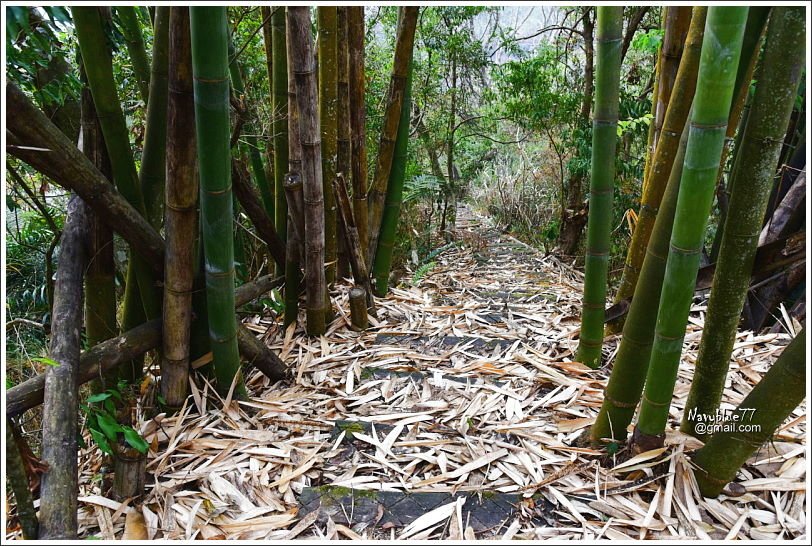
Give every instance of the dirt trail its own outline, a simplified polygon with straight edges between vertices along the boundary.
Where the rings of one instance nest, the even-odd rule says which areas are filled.
[[[760,518],[746,518],[736,532],[743,537],[802,534],[803,520],[803,452],[798,450],[806,422],[801,418],[758,460],[783,452],[787,457],[765,462],[749,475],[745,497],[707,502],[697,495],[685,453],[695,445],[679,433],[668,434],[668,449],[649,460],[614,470],[597,466],[603,452],[574,446],[574,440],[590,425],[600,405],[606,370],[593,371],[571,361],[576,347],[582,275],[497,230],[463,205],[457,213],[457,242],[435,257],[412,286],[407,278],[386,298],[378,300],[379,318],[366,333],[353,333],[348,327],[347,284],[335,287],[338,316],[322,339],[307,338],[300,330],[284,332],[277,321],[259,316],[247,324],[292,367],[293,380],[272,386],[256,371],[247,378],[251,402],[223,404],[208,384],[200,378],[180,415],[145,422],[144,434],[159,450],[149,453],[147,494],[138,510],[145,518],[150,538],[212,538],[273,539],[320,537],[355,538],[630,538],[678,535],[723,538],[748,509],[759,509]],[[97,478],[101,461],[97,449],[83,452],[80,521],[83,533],[120,539],[127,509],[100,495]],[[789,336],[742,336],[734,354],[738,362],[727,400],[738,403]],[[686,361],[679,382],[673,423],[677,423],[691,373]],[[790,469],[775,483],[759,482],[760,473],[770,466]],[[762,493],[767,487],[779,491],[782,518]],[[687,338],[689,361],[701,331],[693,326]],[[605,350],[611,358],[617,341],[609,339]]]

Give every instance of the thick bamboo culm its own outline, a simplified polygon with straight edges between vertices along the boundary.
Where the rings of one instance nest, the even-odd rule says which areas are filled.
[[[300,174],[302,178],[303,188],[305,234],[304,247],[306,302],[306,330],[309,335],[322,335],[326,329],[326,315],[325,302],[326,284],[324,267],[325,261],[325,219],[322,177],[322,165],[321,142],[313,42],[311,31],[310,12],[308,7],[287,7],[287,20],[290,38],[288,46],[292,53],[290,70],[295,81],[302,160]]]
[[[328,287],[335,282],[337,254],[336,219],[336,208],[332,180],[336,176],[338,145],[338,16],[336,6],[318,6],[317,11],[318,55],[318,92],[322,163],[322,190],[324,202],[324,240],[325,279]]]
[[[198,230],[197,210],[199,189],[195,171],[196,163],[195,121],[189,9],[185,6],[171,7],[169,38],[170,44],[169,71],[170,75],[167,120],[167,170],[165,192],[166,214],[165,223],[166,251],[163,304],[163,328],[161,374],[161,393],[169,410],[181,407],[187,395],[188,387],[190,348],[190,327],[192,320],[192,292],[194,277],[194,243]]]
[[[366,300],[366,292],[363,287],[358,286],[351,288],[348,295],[352,329],[359,331],[366,330],[369,324]]]
[[[54,292],[53,314],[49,356],[56,364],[45,370],[42,424],[42,460],[47,468],[42,477],[40,492],[40,523],[39,538],[45,540],[76,540],[78,530],[77,507],[78,477],[78,451],[77,438],[79,405],[78,374],[80,365],[83,285],[83,277],[87,261],[87,226],[84,201],[74,195],[69,202],[65,224],[62,232]]]
[[[288,136],[288,169],[283,179],[283,187],[287,202],[289,190],[286,186],[288,180],[287,176],[291,173],[300,176],[302,165],[301,141],[300,136],[299,113],[296,98],[296,86],[292,71],[293,62],[292,58],[293,52],[290,47],[291,39],[291,30],[287,20],[287,7],[285,13],[287,88]],[[292,232],[295,220],[287,206],[286,211],[286,229],[287,237],[286,241],[285,294],[285,309],[284,326],[298,321],[298,311],[301,276],[302,252],[303,239],[297,237]]]
[[[239,400],[247,397],[240,367],[237,339],[237,325],[234,313],[234,284],[233,207],[231,185],[228,48],[228,22],[225,7],[190,7],[190,14],[195,103],[197,146],[200,182],[200,217],[206,266],[206,292],[210,338],[216,387],[221,394],[227,394],[235,383],[234,396]]]
[[[685,43],[692,19],[692,8],[688,6],[668,6],[666,8],[663,40],[660,52],[658,79],[658,89],[655,102],[656,106],[654,121],[654,133],[653,137],[655,149],[663,128],[665,117],[670,101],[670,97],[673,90]]]
[[[592,368],[600,367],[603,336],[614,189],[614,173],[618,118],[623,14],[622,7],[603,7],[597,7],[597,34],[595,80],[595,107],[593,117],[593,126],[589,215],[588,219],[583,304],[580,338],[576,359]]]
[[[376,250],[383,211],[387,185],[389,181],[402,106],[408,71],[412,58],[415,33],[419,11],[419,7],[402,7],[397,31],[394,58],[380,138],[373,180],[368,193],[368,221],[367,226],[369,240],[367,250],[367,264],[374,263],[374,254]]]
[[[28,476],[25,467],[13,430],[14,424],[7,417],[6,422],[6,444],[5,448],[6,462],[6,475],[15,500],[16,510],[24,540],[34,540],[38,538],[39,523],[31,494]]]
[[[304,240],[305,232],[303,189],[303,184],[301,178],[298,173],[287,173],[285,183],[286,200],[289,204],[288,208],[289,216],[292,220],[291,226],[294,230],[294,234],[298,241]]]
[[[348,7],[338,7],[337,19],[338,23],[338,52],[337,56],[338,68],[338,83],[337,148],[336,173],[342,173],[348,180],[351,176],[351,154],[352,150],[350,120],[349,71]],[[336,215],[337,239],[337,255],[336,278],[347,278],[350,274],[350,266],[342,224]],[[333,194],[332,186],[327,191]]]
[[[692,300],[704,234],[710,212],[731,104],[748,7],[708,7],[707,23],[703,44],[685,159],[657,318],[652,354],[635,434],[635,444],[642,450],[662,444],[682,349],[682,342]]]
[[[6,83],[6,99],[7,109],[19,115],[7,116],[7,149],[10,154],[25,162],[63,187],[78,194],[104,223],[116,231],[130,246],[133,251],[145,259],[156,275],[163,271],[164,242],[158,233],[131,203],[124,197],[77,147],[25,95],[15,84]],[[51,150],[47,155],[37,152],[37,148]]]
[[[287,212],[284,187],[284,176],[289,171],[288,112],[288,84],[287,61],[286,22],[285,10],[283,6],[273,7],[271,37],[273,44],[273,71],[271,101],[273,116],[272,128],[273,132],[274,162],[274,186],[275,204],[274,209],[275,217],[274,221],[277,235],[286,246],[287,242]],[[276,270],[277,276],[284,274],[284,267],[277,266]]]
[[[368,168],[366,138],[365,75],[365,26],[363,6],[347,6],[349,73],[349,95],[351,146],[351,163],[352,201],[355,225],[362,248],[366,249],[369,240],[367,195],[368,191]]]
[[[739,405],[735,414],[740,420],[736,422],[727,421],[722,424],[730,426],[712,435],[705,445],[691,456],[692,462],[698,467],[694,474],[701,493],[706,497],[717,497],[726,484],[734,479],[739,469],[775,432],[805,397],[807,365],[805,350],[806,332],[804,328],[784,350],[765,375]]]
[[[359,237],[345,181],[343,176],[340,172],[334,183],[334,188],[339,214],[339,218],[342,223],[348,249],[349,257],[355,283],[363,287],[365,291],[367,300],[367,306],[371,315],[376,317],[376,312],[369,274],[365,261],[364,248]]]
[[[748,290],[762,222],[772,186],[784,136],[788,127],[803,69],[805,41],[804,8],[775,7],[771,16],[755,94],[731,181],[735,187],[731,197],[718,258],[692,385],[686,403],[682,427],[683,432],[701,437],[707,436],[695,430],[696,421],[691,415],[714,415],[720,404],[738,326]]]
[[[616,302],[632,297],[646,253],[646,250],[670,173],[680,138],[686,122],[696,88],[696,80],[707,12],[707,6],[698,6],[693,8],[691,23],[663,125],[649,170],[648,177],[642,197],[638,219],[629,247],[619,287],[615,297]]]

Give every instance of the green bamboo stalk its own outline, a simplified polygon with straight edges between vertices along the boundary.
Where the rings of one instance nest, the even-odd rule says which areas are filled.
[[[685,329],[692,299],[705,230],[712,201],[730,109],[748,7],[712,7],[708,11],[686,155],[657,319],[654,342],[639,419],[635,433],[640,447],[662,443],[678,369]]]
[[[113,75],[112,58],[99,7],[72,7],[72,13],[83,62],[110,160],[113,179],[120,193],[142,216],[147,217],[145,205],[129,141],[129,134],[119,100]],[[137,286],[130,282],[130,288],[125,290],[122,328],[128,331],[145,319],[160,317],[160,293],[156,288],[151,266],[144,258],[136,253],[131,253],[127,277],[129,281],[135,281]],[[140,377],[140,370],[135,370],[136,374],[128,379],[135,381]]]
[[[337,254],[336,221],[336,207],[333,189],[333,181],[336,175],[337,160],[338,114],[338,26],[336,6],[319,6],[317,11],[318,47],[318,74],[320,119],[322,152],[322,176],[325,218],[324,229],[325,246],[324,250],[325,268],[325,276],[328,286],[335,283]]]
[[[626,439],[627,429],[633,418],[642,393],[649,364],[655,327],[656,311],[659,302],[682,172],[688,136],[688,132],[683,132],[673,164],[666,190],[663,196],[646,251],[646,255],[623,328],[623,333],[608,383],[605,389],[603,402],[598,416],[590,431],[592,443],[598,447],[605,438],[621,442]]]
[[[763,218],[772,186],[784,136],[787,130],[799,83],[803,73],[805,45],[805,16],[803,8],[775,7],[770,18],[765,48],[750,115],[743,135],[736,168],[731,182],[734,186],[724,229],[693,380],[683,416],[682,431],[702,438],[708,435],[696,429],[696,415],[715,413],[721,399],[737,328],[748,289]]]
[[[12,427],[14,426],[11,420],[6,418],[6,444],[5,448],[6,458],[6,473],[9,484],[15,498],[17,515],[19,519],[24,540],[37,540],[39,524],[30,489],[29,480]]]
[[[408,72],[395,147],[391,173],[387,188],[385,206],[381,224],[381,230],[372,270],[372,274],[375,280],[375,295],[382,297],[387,294],[395,238],[399,221],[408,155],[408,148],[411,102],[411,94],[413,67],[410,65]]]
[[[641,193],[645,194],[646,190],[646,186],[649,179],[651,163],[656,149],[655,133],[656,119],[659,94],[660,73],[662,64],[662,43],[657,50],[654,69],[655,71],[653,84],[651,94],[651,108],[650,113],[651,117],[648,128],[647,137],[646,151],[641,189]],[[661,7],[661,30],[665,31],[666,16],[668,7]]]
[[[686,122],[696,88],[696,80],[707,13],[707,6],[698,6],[693,8],[691,23],[666,113],[662,131],[651,163],[647,180],[644,187],[638,219],[627,254],[620,284],[614,301],[630,298],[634,293],[640,271],[665,188],[671,172],[678,144]]]
[[[367,200],[368,188],[367,175],[368,175],[366,135],[365,81],[365,26],[363,6],[347,6],[349,70],[349,93],[351,148],[351,165],[353,212],[360,243],[365,250],[369,241],[368,220],[368,204]]]
[[[237,325],[234,311],[234,263],[230,141],[228,47],[228,21],[225,7],[190,7],[191,34],[197,144],[201,195],[201,220],[206,269],[206,292],[210,338],[217,389],[227,394],[235,381],[234,397],[247,398],[241,370],[237,342]]]
[[[148,103],[150,90],[150,65],[140,27],[135,6],[117,6],[116,10],[118,14],[129,55],[133,65],[133,72],[135,76],[142,99],[146,105]]]
[[[402,104],[408,69],[413,55],[414,38],[419,10],[419,7],[402,7],[398,26],[393,64],[379,144],[373,180],[368,192],[368,256],[367,263],[374,263],[374,253],[377,246],[386,193],[386,186],[389,180]]]
[[[593,132],[590,195],[582,320],[579,346],[576,359],[594,369],[600,366],[604,324],[608,264],[612,217],[613,188],[619,100],[619,89],[622,37],[622,7],[597,7],[597,25],[595,105],[593,121]]]
[[[725,421],[722,429],[711,436],[705,445],[690,457],[697,468],[695,474],[701,494],[706,497],[715,497],[720,494],[725,485],[734,479],[738,471],[748,458],[770,438],[791,413],[805,399],[806,372],[805,343],[806,333],[804,328],[785,349],[763,378],[752,390],[729,419]]]
[[[284,187],[284,181],[285,175],[288,171],[288,154],[289,150],[288,137],[288,100],[287,93],[288,85],[287,62],[286,27],[285,9],[281,6],[276,6],[272,15],[273,71],[271,100],[273,115],[272,127],[273,131],[274,161],[275,227],[278,236],[284,245],[287,238],[287,210]],[[279,277],[283,272],[281,266],[277,266],[276,273]]]
[[[259,190],[264,208],[270,219],[274,217],[275,198],[273,186],[266,177],[261,153],[256,135],[252,129],[252,125],[248,119],[244,125],[247,134],[241,139],[240,146],[241,153],[247,155],[251,168],[252,177],[255,185]],[[229,40],[228,50],[229,58],[229,67],[232,88],[238,99],[244,103],[246,94],[242,77],[240,64],[235,57],[236,52],[232,40]]]
[[[304,246],[307,316],[306,328],[309,335],[322,335],[326,329],[327,300],[325,274],[325,223],[320,125],[318,106],[316,75],[309,7],[288,7],[287,12],[287,21],[290,34],[289,47],[291,54],[290,69],[295,81],[301,151],[301,173],[303,189],[305,237]]]
[[[181,407],[187,395],[190,358],[190,328],[192,321],[192,293],[194,277],[195,238],[198,232],[197,221],[197,204],[199,189],[195,169],[196,160],[193,76],[192,71],[189,11],[187,6],[171,7],[169,27],[170,53],[169,61],[170,87],[167,113],[168,127],[165,198],[166,204],[165,236],[167,248],[166,252],[163,300],[163,324],[161,374],[161,391],[167,410],[172,411]]]
[[[164,187],[166,175],[168,77],[169,6],[158,6],[156,10],[154,27],[153,55],[149,91],[149,100],[147,108],[146,132],[139,174],[139,180],[144,201],[146,217],[156,230],[160,230],[164,215]]]

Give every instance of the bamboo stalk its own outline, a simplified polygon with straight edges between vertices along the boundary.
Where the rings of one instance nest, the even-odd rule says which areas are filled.
[[[670,97],[662,131],[653,157],[643,195],[637,222],[627,254],[620,284],[615,297],[616,302],[630,298],[634,293],[640,271],[665,188],[671,171],[679,141],[686,122],[696,88],[696,81],[707,12],[706,6],[698,6],[693,8],[692,20],[672,92]]]
[[[299,114],[296,97],[297,90],[292,70],[293,64],[293,51],[291,47],[291,28],[287,21],[287,7],[285,18],[286,47],[287,89],[288,130],[288,170],[282,182],[287,203],[292,188],[288,188],[288,174],[293,174],[300,177],[302,166],[302,157],[300,131]],[[285,288],[285,312],[284,325],[286,326],[298,320],[299,289],[301,281],[301,271],[303,238],[296,237],[293,232],[297,218],[290,210],[290,206],[288,202],[286,222],[287,243],[286,247]]]
[[[402,7],[397,32],[393,65],[388,92],[373,180],[368,192],[368,233],[369,239],[367,253],[367,263],[374,263],[374,256],[377,246],[386,192],[391,170],[398,127],[409,65],[412,59],[415,33],[419,7]]]
[[[714,414],[719,407],[738,325],[747,294],[761,227],[780,154],[783,137],[786,133],[803,69],[805,41],[804,9],[775,7],[771,16],[756,90],[733,177],[735,189],[732,195],[717,263],[693,380],[683,416],[682,431],[703,438],[708,434],[696,430],[696,416]]]
[[[161,392],[167,408],[180,408],[187,395],[190,351],[190,327],[192,320],[192,292],[194,276],[194,242],[197,232],[198,183],[195,171],[196,165],[195,120],[189,13],[188,7],[171,7],[169,27],[169,72],[170,76],[167,115],[167,150],[165,198],[166,206],[165,232],[167,245],[163,297],[163,332],[161,374]]]
[[[336,174],[337,164],[338,128],[338,8],[334,6],[318,6],[317,11],[318,49],[318,88],[319,116],[321,132],[322,174],[322,190],[324,202],[324,238],[325,281],[329,287],[335,282],[337,253],[336,222],[336,208],[332,185],[332,181]]]
[[[660,54],[661,65],[658,76],[658,93],[656,97],[656,110],[654,122],[654,144],[656,149],[663,126],[672,91],[674,87],[685,43],[692,19],[692,8],[688,6],[666,6],[665,29]]]
[[[149,90],[150,96],[147,108],[146,131],[139,175],[139,181],[144,201],[146,217],[156,230],[160,230],[164,217],[164,187],[166,178],[167,136],[168,71],[169,53],[169,6],[158,6],[156,10],[154,26],[153,54]]]
[[[15,498],[17,515],[19,519],[24,540],[37,540],[39,524],[31,493],[28,476],[12,428],[14,424],[7,417],[6,422],[6,444],[5,448],[6,458],[6,473],[9,484]]]
[[[276,6],[273,11],[271,35],[273,46],[273,71],[271,100],[273,115],[272,127],[273,131],[274,161],[275,229],[281,241],[286,245],[287,235],[287,212],[284,188],[284,178],[288,170],[289,153],[288,130],[288,99],[287,95],[288,85],[287,61],[286,26],[285,9],[281,6]],[[276,273],[282,275],[285,267],[277,266]]]
[[[25,95],[15,84],[6,83],[6,108],[18,115],[7,116],[7,151],[65,188],[78,194],[104,223],[124,238],[135,253],[143,257],[157,274],[163,270],[164,241],[139,212],[107,179],[93,164]]]
[[[367,171],[368,167],[366,139],[365,74],[365,26],[363,6],[347,6],[349,71],[349,95],[351,146],[351,170],[353,194],[352,193],[354,218],[362,248],[366,248],[369,240],[367,196],[368,192]]]
[[[339,214],[349,253],[349,257],[355,283],[364,288],[367,300],[367,306],[371,315],[376,316],[376,312],[369,274],[365,260],[364,250],[357,229],[344,177],[339,173],[334,183],[334,188]]]
[[[287,22],[290,35],[289,48],[292,53],[290,69],[295,81],[302,159],[301,173],[303,186],[305,234],[304,247],[307,316],[306,329],[309,335],[321,335],[326,331],[325,316],[325,298],[326,286],[324,266],[325,260],[325,218],[322,173],[322,159],[315,65],[314,61],[313,40],[310,28],[310,15],[308,7],[288,7],[287,12]]]
[[[806,372],[805,343],[806,333],[804,328],[784,350],[762,379],[745,398],[734,413],[738,420],[727,419],[722,430],[712,435],[705,445],[691,456],[692,462],[698,467],[694,473],[702,495],[706,497],[717,497],[726,484],[734,479],[740,467],[774,434],[776,430],[805,398]]]
[[[206,269],[206,291],[209,329],[217,389],[223,394],[228,393],[235,381],[234,393],[237,398],[247,398],[239,363],[236,319],[234,315],[234,262],[231,178],[229,101],[228,46],[228,25],[225,7],[191,7],[190,11],[197,145],[201,193],[201,221]]]
[[[78,478],[78,448],[77,441],[79,396],[77,379],[81,347],[82,301],[83,276],[87,261],[87,226],[84,203],[75,195],[68,204],[67,217],[62,233],[54,295],[53,315],[49,356],[57,364],[46,369],[44,381],[44,402],[42,424],[42,461],[48,467],[42,477],[40,492],[40,540],[76,539],[78,528],[77,514]]]
[[[388,284],[392,261],[392,257],[402,203],[402,196],[405,179],[405,173],[408,160],[408,147],[411,105],[411,92],[413,68],[410,64],[398,128],[391,174],[387,188],[385,206],[381,224],[381,230],[372,270],[372,274],[375,282],[375,295],[382,297],[388,292]]]
[[[338,23],[338,60],[338,78],[337,91],[338,95],[337,134],[337,148],[336,173],[342,173],[348,179],[351,175],[350,169],[352,148],[350,123],[349,62],[348,7],[338,7],[337,19]],[[337,239],[337,259],[336,274],[337,278],[347,278],[350,274],[350,265],[342,225],[336,215]],[[328,192],[333,195],[333,189],[329,187]]]
[[[661,444],[668,417],[697,272],[704,233],[710,211],[728,119],[748,8],[714,6],[709,8],[691,121],[691,125],[661,296],[651,358],[634,441],[642,449]]]
[[[133,65],[133,70],[142,99],[145,105],[148,105],[150,90],[150,65],[139,23],[137,13],[134,6],[117,6],[116,10],[118,14],[130,59]]]
[[[592,167],[590,194],[582,319],[579,345],[576,359],[592,368],[600,367],[603,336],[609,251],[612,220],[614,171],[619,101],[619,87],[622,39],[622,7],[597,7],[597,25],[595,107],[593,120]]]

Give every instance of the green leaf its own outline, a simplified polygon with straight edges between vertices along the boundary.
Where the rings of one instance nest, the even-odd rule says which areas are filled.
[[[108,391],[103,393],[93,394],[87,398],[87,403],[91,404],[101,402],[108,399],[112,396]]]
[[[54,367],[59,367],[60,363],[50,358],[46,357],[34,357],[36,358],[31,358],[32,361],[41,363],[47,366]]]
[[[111,440],[117,440],[117,433],[124,431],[124,428],[111,416],[105,413],[99,413],[97,418],[99,426],[106,436]]]
[[[91,436],[93,437],[94,441],[102,452],[107,453],[105,454],[113,455],[113,452],[107,439],[104,434],[94,429],[90,429]]]
[[[123,431],[126,442],[132,447],[138,451],[143,454],[147,452],[148,448],[148,444],[142,436],[136,431],[130,427],[123,427]]]

